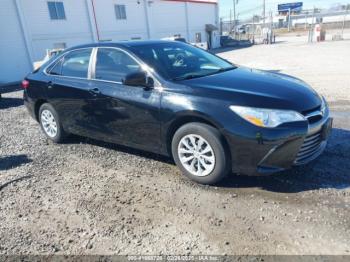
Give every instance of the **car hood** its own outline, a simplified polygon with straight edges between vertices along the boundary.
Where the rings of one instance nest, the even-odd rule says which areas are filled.
[[[206,96],[227,100],[233,104],[238,105],[264,108],[285,109],[301,112],[307,111],[315,108],[321,105],[321,98],[311,87],[301,80],[293,77],[278,73],[273,73],[266,71],[259,70],[241,67],[229,71],[204,77],[183,81],[186,85],[191,87],[197,92]]]

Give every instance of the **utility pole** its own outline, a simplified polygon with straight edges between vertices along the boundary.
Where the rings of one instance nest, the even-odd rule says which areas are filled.
[[[272,44],[273,42],[273,17],[272,10],[269,11],[270,21],[270,27],[269,25],[270,29],[269,40],[269,44]]]
[[[290,32],[291,20],[291,8],[289,8],[288,22],[288,32]]]
[[[232,9],[230,9],[230,24],[229,35],[231,35],[232,31],[232,26],[233,28],[232,23]]]
[[[223,19],[221,16],[220,21],[220,35],[223,35]]]
[[[234,29],[236,26],[236,0],[233,0],[233,13],[234,25]]]
[[[255,23],[254,18],[255,20],[255,15],[253,15],[252,20],[252,44],[255,44]]]
[[[266,0],[263,0],[263,15],[262,13],[263,17],[263,27],[265,27],[265,16],[266,4]]]
[[[315,6],[313,9],[311,22],[310,24],[309,31],[309,35],[308,42],[311,43],[313,42],[313,34],[315,15]]]
[[[236,11],[236,5],[238,2],[238,0],[233,0],[233,23],[234,35],[236,35],[236,22],[237,18]]]
[[[342,28],[342,31],[341,35],[343,35],[341,37],[343,41],[344,38],[344,31],[346,18],[348,11],[348,10],[347,8],[345,15],[344,13]]]

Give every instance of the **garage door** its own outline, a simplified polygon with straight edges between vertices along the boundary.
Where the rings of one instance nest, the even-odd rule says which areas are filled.
[[[30,62],[26,50],[24,39],[20,25],[18,17],[14,0],[1,0],[0,3],[0,85],[5,83],[18,81],[22,79],[31,69]]]

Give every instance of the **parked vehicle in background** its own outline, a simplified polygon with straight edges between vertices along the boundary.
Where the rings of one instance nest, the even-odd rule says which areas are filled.
[[[240,34],[245,34],[246,32],[246,27],[243,25],[239,26],[237,26],[235,30],[235,33]]]
[[[247,47],[252,45],[252,42],[249,40],[240,40],[234,39],[230,36],[221,36],[220,39],[220,46],[223,47]]]
[[[198,42],[194,43],[189,43],[190,44],[199,48],[206,50],[208,50],[208,43],[206,42]],[[188,43],[186,40],[185,38],[177,37],[166,37],[168,38],[164,38],[160,40],[175,41],[177,41],[185,43]]]
[[[230,36],[226,35],[222,35],[224,36],[220,36],[220,46],[222,47],[226,47],[227,45],[227,43],[231,42],[233,40]]]
[[[186,39],[182,37],[165,37],[167,38],[162,38],[161,40],[175,41],[184,42],[182,43],[187,43]]]
[[[26,77],[23,83],[25,104],[32,117],[38,121],[45,135],[54,142],[61,142],[70,133],[136,148],[172,157],[179,168],[189,178],[202,184],[214,184],[231,172],[252,175],[270,174],[307,163],[319,156],[325,148],[332,124],[326,101],[305,83],[293,77],[246,68],[239,67],[203,50],[181,42],[173,41],[134,41],[117,43],[101,43],[79,46],[66,50]]]
[[[34,62],[33,66],[34,68],[34,70],[39,68],[46,62],[51,58],[61,53],[64,49],[47,49],[46,52],[46,54],[43,60]]]

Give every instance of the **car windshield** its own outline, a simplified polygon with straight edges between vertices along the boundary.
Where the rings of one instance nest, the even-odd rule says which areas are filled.
[[[166,79],[176,81],[206,76],[229,70],[236,68],[235,66],[228,62],[201,49],[191,46],[191,45],[178,42],[166,42],[162,43],[133,46],[131,49],[137,56],[151,67],[159,74]]]

